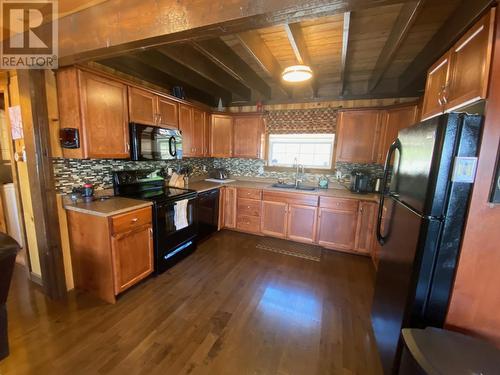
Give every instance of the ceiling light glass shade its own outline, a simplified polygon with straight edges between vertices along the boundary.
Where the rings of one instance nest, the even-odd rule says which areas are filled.
[[[312,71],[310,67],[306,65],[295,65],[287,67],[283,72],[282,75],[283,80],[290,82],[301,82],[309,80],[313,76]]]

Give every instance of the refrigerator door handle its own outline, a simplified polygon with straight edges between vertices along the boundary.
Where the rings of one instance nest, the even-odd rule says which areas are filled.
[[[381,231],[383,216],[383,209],[385,200],[385,196],[387,193],[387,184],[391,168],[390,165],[391,159],[395,151],[397,150],[401,153],[401,144],[398,138],[391,145],[388,151],[385,162],[384,169],[384,173],[381,186],[382,187],[379,200],[379,204],[377,220],[377,228],[376,233],[378,242],[383,246],[386,241],[388,237],[384,237]]]

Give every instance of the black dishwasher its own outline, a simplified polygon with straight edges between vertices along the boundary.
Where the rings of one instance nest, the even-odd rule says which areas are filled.
[[[199,224],[198,233],[198,238],[200,241],[205,239],[218,230],[219,201],[219,189],[218,188],[204,192],[198,194],[198,220]]]

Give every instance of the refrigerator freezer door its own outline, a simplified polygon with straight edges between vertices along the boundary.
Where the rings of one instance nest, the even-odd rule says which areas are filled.
[[[428,239],[429,228],[437,223],[424,218],[395,199],[387,198],[385,202],[387,212],[383,230],[386,241],[381,251],[371,315],[374,332],[378,348],[385,374],[391,374],[397,368],[401,349],[400,342],[400,332],[402,328],[408,325],[412,316],[412,302],[415,292],[417,275],[420,264],[421,249]],[[432,233],[438,233],[434,229]]]

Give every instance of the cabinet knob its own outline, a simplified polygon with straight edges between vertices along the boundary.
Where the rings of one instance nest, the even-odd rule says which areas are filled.
[[[138,218],[134,218],[130,221],[133,223],[137,222],[138,220]]]

